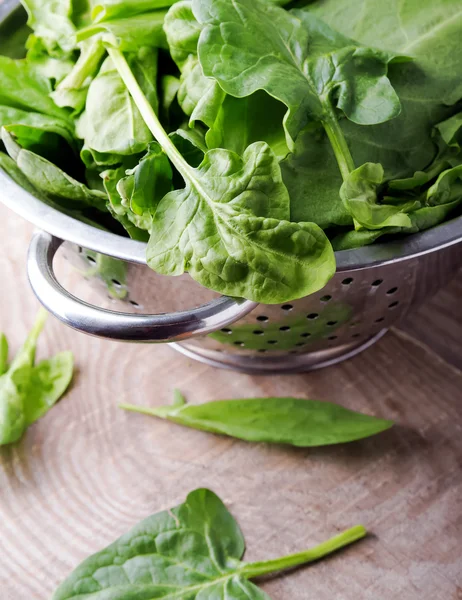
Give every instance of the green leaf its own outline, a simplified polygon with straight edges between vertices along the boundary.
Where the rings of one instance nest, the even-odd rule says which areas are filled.
[[[185,502],[171,509],[155,514],[141,522],[110,546],[85,560],[54,593],[53,600],[68,600],[80,598],[87,600],[151,600],[165,598],[184,600],[223,598],[231,600],[269,600],[269,596],[247,580],[248,578],[312,562],[360,539],[367,534],[363,526],[356,526],[310,550],[278,559],[257,563],[241,563],[245,548],[244,538],[237,523],[219,498],[211,490],[199,489],[190,493]]]
[[[207,149],[205,142],[205,137],[199,129],[183,129],[181,128],[170,134],[170,137],[174,144],[188,164],[193,167],[198,167],[202,162]]]
[[[61,107],[68,107],[73,109],[77,115],[84,108],[90,83],[94,78],[98,72],[103,58],[105,54],[105,48],[99,40],[90,40],[80,44],[80,55],[76,63],[70,73],[64,78],[50,95],[56,104]]]
[[[84,142],[86,147],[101,154],[120,155],[124,156],[144,152],[152,140],[152,136],[110,58],[107,58],[99,73],[91,83],[89,87],[85,110],[77,122],[77,134]],[[130,62],[131,66],[144,61],[151,72],[150,83],[147,92],[153,98],[151,82],[155,81],[157,70],[156,64],[157,54],[153,50],[147,57],[144,53],[140,56],[133,55]],[[156,103],[158,96],[154,96]]]
[[[8,368],[8,341],[5,335],[2,333],[0,336],[0,376],[4,374]]]
[[[462,143],[462,112],[456,114],[452,117],[436,125],[437,129],[441,135],[445,143],[449,146],[460,150]]]
[[[114,218],[120,222],[131,238],[139,241],[148,242],[149,236],[147,231],[150,227],[152,222],[152,218],[150,214],[147,219],[140,219],[130,210],[129,206],[123,204],[122,199],[117,189],[117,185],[125,176],[125,167],[120,167],[117,169],[111,169],[104,171],[101,175],[104,185],[106,191],[109,199],[108,208]]]
[[[70,351],[60,353],[49,359],[42,361],[32,369],[29,375],[28,390],[24,400],[24,411],[26,424],[27,426],[33,423],[43,416],[64,394],[72,380],[74,365],[73,355]]]
[[[290,13],[277,7],[267,6],[257,0],[237,0],[231,3],[224,0],[193,0],[194,17],[204,26],[198,46],[200,61],[206,76],[215,78],[226,92],[237,97],[247,96],[262,88],[289,108],[285,120],[289,144],[293,144],[298,134],[310,120],[328,122],[333,119],[332,106],[337,106],[353,122],[361,124],[381,123],[399,115],[400,103],[386,75],[388,63],[396,58],[395,54],[364,47],[332,30],[309,13],[304,12]]]
[[[7,106],[27,111],[36,112],[66,120],[67,116],[66,112],[57,106],[49,96],[51,89],[48,80],[38,73],[34,66],[24,61],[10,59],[0,55],[0,105]]]
[[[242,158],[232,152],[218,149],[209,151],[198,169],[188,168],[185,189],[171,192],[159,203],[153,224],[147,251],[148,264],[157,272],[167,275],[179,275],[187,271],[193,279],[205,286],[228,295],[243,297],[259,302],[277,303],[305,296],[323,287],[335,270],[335,260],[328,241],[323,232],[315,224],[289,222],[289,198],[282,180],[276,157],[265,143],[259,142],[248,147]]]
[[[253,442],[263,442],[287,444],[299,447],[314,447],[349,442],[365,438],[389,429],[394,423],[352,411],[332,403],[294,398],[255,398],[240,400],[221,400],[198,405],[174,405],[151,408],[121,405],[124,409],[159,417],[193,428],[226,435]]]
[[[404,178],[415,172],[424,170],[433,159],[437,150],[431,132],[436,124],[451,116],[453,109],[447,107],[462,96],[460,74],[462,67],[462,46],[460,42],[460,32],[462,25],[462,13],[460,0],[383,1],[379,0],[323,0],[310,3],[306,10],[322,19],[345,35],[356,39],[366,45],[373,45],[385,51],[391,51],[413,56],[413,62],[390,66],[389,76],[401,101],[402,111],[398,117],[384,124],[360,129],[346,120],[341,124],[356,165],[366,162],[381,163],[385,170],[386,179]]]
[[[443,171],[438,177],[436,181],[429,189],[427,193],[426,202],[428,205],[433,206],[451,203],[458,199],[462,199],[462,165]]]
[[[81,42],[95,36],[104,43],[121,49],[122,51],[135,52],[143,47],[167,48],[167,45],[163,28],[163,24],[166,13],[164,9],[139,15],[92,24],[80,30],[76,36],[77,42]]]
[[[93,207],[102,211],[106,211],[106,194],[96,190],[91,190],[84,184],[76,180],[46,159],[28,150],[22,149],[6,130],[2,128],[2,139],[10,155],[15,161],[19,169],[32,185],[43,194],[49,196],[51,200],[66,208],[78,208]]]
[[[331,242],[335,251],[347,250],[368,245],[373,243],[383,236],[391,235],[417,233],[431,228],[445,221],[455,209],[461,206],[462,202],[462,195],[459,199],[447,204],[432,206],[425,206],[416,210],[409,214],[410,226],[405,228],[395,227],[391,227],[374,231],[370,230],[351,231],[337,235]]]
[[[266,141],[276,154],[282,158],[288,153],[282,122],[286,109],[283,104],[262,91],[257,92],[247,98],[235,98],[225,94],[214,80],[205,77],[197,56],[197,47],[202,27],[193,16],[191,1],[182,1],[173,6],[166,16],[164,28],[172,55],[182,73],[178,93],[178,100],[185,113],[190,115],[190,125],[194,126],[196,122],[201,121],[209,128],[206,138],[208,148],[223,148],[242,154],[251,143],[258,141]]]
[[[347,209],[354,218],[356,228],[363,227],[374,230],[386,227],[411,227],[410,218],[406,213],[419,208],[422,204],[417,200],[406,200],[397,204],[378,203],[377,190],[383,181],[384,171],[381,165],[370,163],[366,163],[351,173],[341,186],[340,195]]]
[[[298,135],[293,153],[289,154],[281,163],[282,176],[290,196],[291,220],[313,222],[325,229],[331,226],[348,226],[353,224],[352,217],[339,197],[339,190],[342,184],[342,178],[329,140],[321,128],[308,127]]]
[[[150,229],[152,217],[155,213],[158,204],[165,195],[172,190],[172,170],[166,155],[157,143],[153,141],[150,145],[147,153],[135,168],[127,171],[125,177],[118,181],[117,189],[122,199],[122,204],[128,207],[133,214],[149,219],[149,225],[146,229]]]
[[[33,29],[36,37],[40,39],[43,44],[51,54],[61,51],[69,52],[73,50],[75,46],[75,36],[76,28],[72,21],[73,5],[72,0],[54,0],[51,2],[48,0],[21,0],[28,13],[28,26]]]
[[[102,0],[92,0],[92,19],[97,22],[104,21],[116,18],[129,17],[168,7],[174,4],[176,0]]]
[[[8,350],[5,336],[0,337],[0,374],[0,399],[0,445],[12,443],[19,440],[28,426],[46,413],[65,391],[72,376],[73,364],[71,353],[63,353],[47,361],[42,361],[38,366],[34,365],[38,338],[43,328],[47,314],[45,310],[41,309],[31,332],[7,369],[6,363]]]
[[[55,134],[66,140],[71,147],[75,145],[71,124],[66,120],[40,113],[27,111],[7,106],[0,106],[0,128],[5,127],[8,131],[14,135],[22,147],[32,149],[26,140],[32,140],[36,145],[41,135]],[[41,145],[53,145],[53,141],[48,135],[47,140]]]

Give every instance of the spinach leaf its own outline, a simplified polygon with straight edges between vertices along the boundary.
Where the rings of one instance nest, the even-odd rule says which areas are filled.
[[[143,228],[150,230],[152,218],[160,201],[172,188],[172,170],[168,158],[157,143],[153,141],[150,145],[147,153],[135,168],[126,171],[126,176],[118,181],[117,189],[122,199],[122,204],[130,208],[131,212],[135,215],[149,219],[148,226]]]
[[[40,113],[22,110],[8,106],[0,106],[0,128],[4,127],[17,138],[22,146],[31,147],[25,140],[32,139],[34,144],[37,144],[38,140],[42,134],[55,134],[65,139],[71,147],[75,145],[72,127],[68,121],[60,118]],[[44,146],[54,144],[48,135],[47,141],[42,144]]]
[[[27,427],[44,415],[59,399],[65,392],[72,378],[73,368],[73,358],[71,352],[63,352],[48,360],[43,361],[35,366],[35,357],[37,341],[45,323],[46,313],[42,308],[37,317],[36,323],[22,347],[8,367],[6,362],[8,349],[5,336],[1,337],[0,368],[0,391],[0,445],[15,442],[21,438]]]
[[[241,562],[245,547],[244,537],[237,523],[219,498],[211,490],[197,489],[189,494],[185,502],[173,508],[150,516],[105,549],[85,560],[54,593],[53,600],[69,600],[80,597],[86,600],[150,600],[165,598],[189,600],[212,598],[225,598],[229,600],[269,600],[269,596],[247,579],[295,567],[318,560],[364,537],[367,531],[360,524],[309,550],[276,559],[254,563]]]
[[[107,58],[98,74],[89,86],[85,110],[77,121],[77,136],[84,140],[85,147],[103,155],[120,155],[124,156],[144,152],[152,140],[152,136],[140,113],[118,73],[111,59]],[[148,81],[147,93],[150,97],[151,101],[157,104],[157,100],[155,84],[157,72],[157,53],[153,50],[147,54],[133,55],[129,59],[132,67],[137,63],[142,63],[147,67],[141,71],[151,75],[144,78],[144,83]]]
[[[356,228],[379,229],[385,227],[411,227],[411,221],[406,213],[421,207],[421,203],[417,200],[412,199],[394,203],[378,202],[377,190],[383,181],[384,172],[382,166],[374,163],[367,163],[350,173],[340,188],[340,195],[349,212],[354,218]]]
[[[100,40],[109,45],[120,48],[122,51],[135,52],[139,49],[145,46],[150,47],[167,47],[163,26],[166,11],[159,10],[141,15],[101,22],[92,24],[82,29],[77,33],[76,39],[79,43],[95,36]]]
[[[278,7],[264,5],[258,0],[240,0],[230,3],[225,0],[193,0],[194,15],[203,26],[198,47],[200,61],[205,75],[216,79],[225,92],[237,97],[249,96],[259,89],[263,89],[286,105],[288,109],[284,122],[289,144],[292,148],[297,135],[310,121],[321,122],[327,131],[343,175],[352,170],[351,158],[333,108],[337,107],[354,123],[366,125],[384,122],[398,115],[400,111],[400,102],[387,77],[388,63],[398,58],[394,53],[364,47],[336,32],[307,12],[290,13]]]
[[[116,169],[109,169],[101,173],[104,185],[109,201],[107,207],[113,217],[120,222],[131,238],[140,241],[147,242],[149,238],[148,230],[152,223],[152,218],[150,214],[147,219],[140,218],[131,211],[129,206],[123,204],[122,199],[117,189],[118,182],[125,176],[125,167],[120,167]]]
[[[177,396],[175,405],[150,408],[121,404],[123,409],[155,416],[197,429],[226,435],[253,442],[265,442],[287,444],[299,447],[313,447],[350,442],[371,436],[390,428],[394,423],[352,411],[332,403],[294,398],[258,398],[238,400],[221,400],[198,405],[187,405],[185,399],[181,404]]]
[[[198,167],[202,162],[207,149],[205,141],[205,137],[201,131],[197,128],[193,129],[183,129],[181,128],[170,134],[170,137],[178,150],[189,165],[193,167]]]
[[[447,146],[455,148],[460,151],[462,143],[462,112],[461,112],[436,125],[437,130],[438,130]]]
[[[92,0],[92,19],[97,22],[109,20],[116,18],[129,17],[168,7],[174,4],[177,0],[131,0],[127,2],[127,0]]]
[[[2,132],[2,140],[9,154],[13,159],[22,173],[39,192],[48,196],[54,201],[65,208],[79,208],[94,207],[101,211],[106,211],[106,195],[98,190],[92,190],[66,173],[54,164],[41,156],[21,147],[9,132],[3,127]]]
[[[451,203],[457,199],[462,199],[462,165],[457,166],[446,170],[440,173],[435,183],[427,190],[426,202],[429,206],[433,206]]]
[[[80,44],[80,55],[76,63],[73,68],[50,95],[56,104],[61,107],[66,107],[73,108],[76,114],[80,113],[83,108],[84,108],[90,83],[98,72],[105,53],[105,49],[100,40],[89,40]]]
[[[412,56],[413,61],[402,65],[390,65],[389,76],[401,101],[402,111],[398,117],[381,125],[358,128],[346,120],[341,124],[356,165],[366,162],[382,163],[387,179],[406,177],[415,171],[424,170],[434,157],[436,148],[431,131],[435,124],[451,116],[453,109],[447,106],[462,98],[461,79],[456,75],[462,70],[462,47],[460,43],[460,32],[462,25],[462,13],[460,0],[424,0],[417,2],[405,2],[373,0],[316,0],[304,9],[319,17],[338,31],[367,45],[371,44],[386,51],[392,51]]]
[[[209,129],[206,135],[206,142],[209,149],[222,148],[242,154],[251,143],[258,141],[266,141],[278,157],[284,158],[288,152],[282,121],[286,110],[283,104],[263,91],[259,91],[246,98],[235,98],[224,93],[215,80],[205,77],[197,55],[197,46],[202,28],[193,15],[191,2],[185,0],[176,4],[167,14],[164,26],[172,56],[182,72],[178,92],[178,101],[185,113],[190,116],[190,125],[194,126],[196,122],[203,122]]]
[[[289,198],[281,177],[280,169],[276,158],[266,143],[258,142],[248,147],[242,157],[230,151],[218,149],[209,151],[198,168],[194,169],[183,159],[161,125],[120,51],[109,48],[109,53],[149,128],[186,183],[185,189],[172,191],[158,204],[147,250],[148,265],[162,274],[178,275],[187,270],[193,279],[209,288],[234,296],[240,296],[260,302],[277,303],[306,295],[323,287],[335,270],[335,261],[330,244],[325,235],[315,224],[289,222],[290,215]]]
[[[51,87],[48,80],[39,74],[35,69],[33,65],[21,60],[14,60],[0,55],[0,105],[8,106],[22,110],[36,112],[55,117],[63,120],[67,120],[67,113],[56,105],[50,97]]]
[[[48,0],[21,0],[28,14],[28,26],[33,29],[36,36],[50,53],[71,52],[75,46],[75,36],[76,28],[72,21],[73,5],[72,0],[55,0],[51,2]]]
[[[346,250],[372,244],[383,236],[416,233],[429,229],[445,221],[462,203],[462,193],[459,198],[449,203],[433,206],[425,206],[416,210],[409,214],[410,226],[402,228],[398,227],[391,227],[375,230],[362,229],[358,231],[354,230],[336,235],[332,240],[332,244],[335,251]]]
[[[282,176],[290,196],[291,220],[314,222],[324,229],[333,226],[348,226],[353,224],[352,218],[345,206],[339,199],[339,192],[342,182],[342,178],[329,140],[321,128],[308,126],[297,137],[294,150],[281,163]]]

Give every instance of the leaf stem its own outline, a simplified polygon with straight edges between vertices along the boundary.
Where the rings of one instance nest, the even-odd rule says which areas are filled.
[[[344,182],[348,176],[355,168],[354,162],[342,130],[333,109],[323,121],[323,125],[330,141]]]
[[[177,149],[162,126],[154,110],[148,101],[144,94],[121,51],[114,48],[108,48],[108,53],[111,58],[143,118],[147,126],[168,157],[183,177],[190,178],[190,168],[188,164]]]
[[[251,578],[295,567],[316,561],[332,553],[365,537],[367,533],[366,529],[362,525],[358,525],[326,541],[311,549],[298,553],[272,560],[261,562],[251,563],[245,566],[240,573],[247,578]]]

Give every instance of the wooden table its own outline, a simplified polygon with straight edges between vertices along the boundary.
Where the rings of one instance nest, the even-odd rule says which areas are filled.
[[[29,429],[20,443],[0,449],[0,596],[2,600],[45,600],[56,586],[84,557],[108,544],[145,516],[183,501],[188,491],[204,485],[219,493],[237,518],[248,541],[248,559],[256,560],[304,549],[351,525],[362,523],[372,532],[366,540],[324,562],[263,583],[263,587],[274,600],[455,600],[462,596],[462,277],[458,278],[425,306],[366,353],[331,369],[297,376],[263,377],[240,375],[194,363],[165,346],[120,345],[80,335],[50,318],[40,343],[40,355],[45,356],[66,348],[75,352],[77,371],[73,388],[49,414]],[[194,403],[228,397],[295,395],[330,400],[358,410],[395,419],[398,425],[384,435],[341,447],[307,450],[246,443],[184,428],[117,409],[118,401],[151,404],[168,403],[174,387],[180,387]],[[38,306],[25,278],[25,255],[32,227],[0,207],[0,279],[2,283],[0,306],[0,329],[8,333],[13,351],[18,348],[33,321]]]

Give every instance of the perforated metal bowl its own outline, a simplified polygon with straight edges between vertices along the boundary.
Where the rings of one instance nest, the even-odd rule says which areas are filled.
[[[258,305],[249,301],[220,297],[202,288],[188,277],[169,278],[158,275],[146,266],[144,244],[83,224],[43,204],[0,171],[0,201],[40,229],[32,240],[28,258],[29,279],[38,298],[50,312],[70,326],[80,331],[111,339],[138,342],[170,342],[174,348],[191,357],[213,365],[256,373],[294,372],[323,367],[348,358],[367,348],[381,337],[389,327],[448,282],[462,264],[462,216],[425,232],[387,243],[337,253],[337,274],[322,291],[309,297],[280,305]],[[74,296],[60,285],[53,271],[53,259],[64,240],[65,254],[88,281],[98,283],[104,300],[110,296],[114,311],[100,308]],[[7,2],[9,10],[18,2]]]

